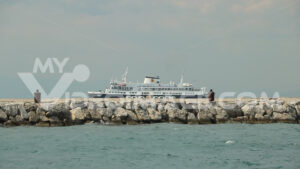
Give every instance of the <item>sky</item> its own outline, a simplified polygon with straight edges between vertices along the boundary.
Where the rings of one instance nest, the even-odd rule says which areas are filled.
[[[104,89],[109,86],[109,80],[119,78],[128,66],[128,81],[142,81],[145,75],[160,75],[162,82],[168,83],[172,81],[179,82],[180,76],[184,73],[184,81],[192,83],[196,87],[205,87],[214,89],[217,96],[224,92],[235,92],[235,96],[243,92],[252,92],[259,97],[262,91],[272,98],[274,92],[278,92],[281,97],[300,97],[300,18],[300,1],[296,0],[153,0],[91,0],[87,1],[75,0],[38,0],[0,0],[0,56],[1,60],[0,73],[0,98],[32,98],[32,94],[18,74],[27,72],[33,74],[36,79],[46,91],[50,92],[64,73],[73,71],[74,67],[79,64],[87,66],[90,72],[88,79],[83,82],[74,80],[66,91],[71,93],[82,92]],[[70,58],[61,73],[54,63],[54,72],[33,72],[35,62],[37,58],[44,63],[49,58],[55,58],[59,61]]]

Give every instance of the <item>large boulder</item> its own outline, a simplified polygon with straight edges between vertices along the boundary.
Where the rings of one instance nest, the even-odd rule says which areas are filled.
[[[198,124],[199,123],[197,118],[194,113],[188,113],[187,118],[187,123],[190,124]]]
[[[283,122],[292,123],[296,123],[296,116],[291,113],[283,113],[273,112],[273,120],[277,121],[278,122]]]
[[[138,119],[135,113],[130,110],[126,110],[126,111],[128,115],[127,120],[127,124],[133,125],[131,124],[137,124],[138,120]]]
[[[99,101],[101,102],[95,102],[95,104],[96,104],[98,108],[106,108],[106,105],[104,101]]]
[[[27,112],[34,111],[36,111],[37,107],[38,107],[36,103],[30,102],[26,102],[25,104],[24,102],[24,107]]]
[[[71,109],[76,109],[74,108],[80,107],[82,109],[87,108],[88,104],[88,102],[86,102],[83,100],[72,100],[70,106]]]
[[[226,112],[230,118],[235,118],[239,116],[243,116],[243,113],[241,107],[240,107],[236,104],[230,103],[226,103],[228,104],[224,104],[222,108],[223,108],[224,112],[225,110]]]
[[[125,104],[124,102],[125,108],[125,109],[130,110],[134,109],[133,108],[133,102],[126,102]]]
[[[146,110],[147,110],[148,107],[150,107],[150,103],[148,102],[142,101],[144,102],[140,102],[139,105],[141,109]]]
[[[150,122],[150,118],[148,112],[146,110],[142,109],[137,109],[136,108],[135,113],[137,117],[140,122],[145,122],[146,123]]]
[[[102,116],[102,120],[105,122],[110,122],[114,111],[112,109],[108,108],[97,108],[97,112]]]
[[[0,123],[6,122],[7,120],[7,115],[1,108],[0,110]]]
[[[266,115],[261,114],[257,113],[259,114],[255,114],[255,120],[259,122],[263,122],[261,123],[266,122],[264,123],[270,122],[270,115],[266,114]]]
[[[281,113],[285,113],[287,110],[287,109],[284,105],[280,104],[272,104],[271,106],[273,110],[273,112]]]
[[[223,123],[227,121],[229,117],[229,116],[225,110],[220,110],[222,111],[218,111],[217,115],[215,116],[217,124],[218,123]]]
[[[105,102],[105,107],[107,107],[107,108],[112,110],[113,111],[117,109],[117,104],[114,102]]]
[[[71,115],[71,119],[73,123],[79,124],[83,124],[86,120],[86,114],[80,107],[76,107],[78,108],[73,109],[70,111]]]
[[[256,104],[247,104],[243,106],[242,109],[243,114],[249,118],[250,120],[254,119],[256,112]]]
[[[297,117],[299,121],[300,124],[300,101],[295,104],[295,108],[297,112]]]
[[[119,107],[114,111],[114,112],[111,119],[111,122],[115,124],[125,124],[128,116],[126,109]]]
[[[167,114],[168,112],[169,121],[171,122],[175,122],[186,123],[187,121],[187,113],[189,113],[185,110],[175,109],[168,109]]]
[[[101,118],[102,118],[101,114],[97,111],[90,111],[91,119],[95,122],[100,122]]]
[[[31,110],[28,114],[29,118],[29,122],[32,123],[36,123],[39,119],[39,118],[36,114],[36,112],[32,111]]]
[[[148,108],[147,110],[151,121],[156,122],[160,122],[162,120],[162,116],[161,113],[152,108]]]
[[[46,115],[46,111],[41,107],[38,107],[36,111],[36,114],[40,120],[41,121],[49,121],[49,119]]]
[[[199,104],[198,107],[198,111],[197,118],[200,124],[210,124],[215,122],[215,117],[216,113],[215,109],[211,108],[210,109],[207,105],[201,104]]]
[[[15,120],[15,122],[18,124],[22,124],[20,123],[24,122],[24,120],[21,115],[16,115]]]
[[[18,105],[18,107],[20,114],[23,119],[28,120],[29,118],[29,116],[24,106],[22,105]]]
[[[70,117],[70,108],[68,104],[64,103],[56,103],[58,104],[53,104],[49,110],[46,114],[47,117],[50,117],[55,116],[59,118],[60,119],[69,119]],[[80,106],[79,108],[81,109]]]
[[[195,111],[195,107],[193,105],[195,104],[189,103],[190,104],[184,103],[182,104],[181,105],[182,109],[187,111],[188,112],[194,112]]]
[[[160,112],[166,112],[165,107],[166,106],[162,103],[159,103],[157,106],[157,110]]]
[[[92,102],[89,102],[87,108],[89,113],[91,117],[91,121],[92,120],[95,122],[100,122],[101,118],[102,118],[102,114],[98,111],[97,112],[97,108],[98,108],[96,103]]]
[[[5,111],[7,115],[15,117],[18,113],[18,108],[19,104],[6,104],[5,107]]]

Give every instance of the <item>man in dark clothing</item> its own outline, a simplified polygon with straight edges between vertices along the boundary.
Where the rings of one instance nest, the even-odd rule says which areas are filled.
[[[212,101],[210,102],[214,101],[214,98],[215,94],[211,88],[208,94],[209,101]]]
[[[37,91],[34,93],[34,102],[36,103],[40,103],[41,101],[41,92],[40,94],[39,90],[35,90]]]

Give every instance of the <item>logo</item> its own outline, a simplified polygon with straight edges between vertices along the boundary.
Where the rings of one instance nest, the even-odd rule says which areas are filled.
[[[18,75],[32,94],[38,89],[41,93],[42,97],[47,98],[62,98],[64,95],[69,96],[71,94],[67,92],[68,89],[74,81],[80,82],[84,82],[88,79],[90,75],[90,71],[88,67],[86,65],[80,64],[79,64],[74,67],[72,72],[64,72],[64,68],[67,63],[69,60],[69,58],[65,58],[61,61],[60,61],[56,58],[47,58],[43,65],[42,61],[38,58],[36,58],[34,63],[33,70],[32,72],[19,72]],[[34,75],[39,71],[44,74],[48,73],[55,73],[55,66],[56,66],[59,73],[62,74],[60,78],[52,89],[49,93],[46,93],[44,89],[37,80]],[[76,95],[77,96],[84,96],[86,97],[85,93],[79,92],[73,92],[72,96]]]

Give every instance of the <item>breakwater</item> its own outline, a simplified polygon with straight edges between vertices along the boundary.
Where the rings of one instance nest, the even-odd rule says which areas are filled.
[[[0,101],[0,126],[7,126],[31,125],[40,126],[64,126],[77,125],[89,123],[128,125],[136,124],[151,123],[170,122],[188,124],[204,124],[227,123],[299,123],[300,121],[300,101],[296,99],[252,99],[236,101],[233,100],[210,102],[204,99],[190,101],[186,100],[162,100],[140,99],[135,100],[121,99],[73,99],[69,100],[50,100],[38,104],[28,101],[11,102]]]

